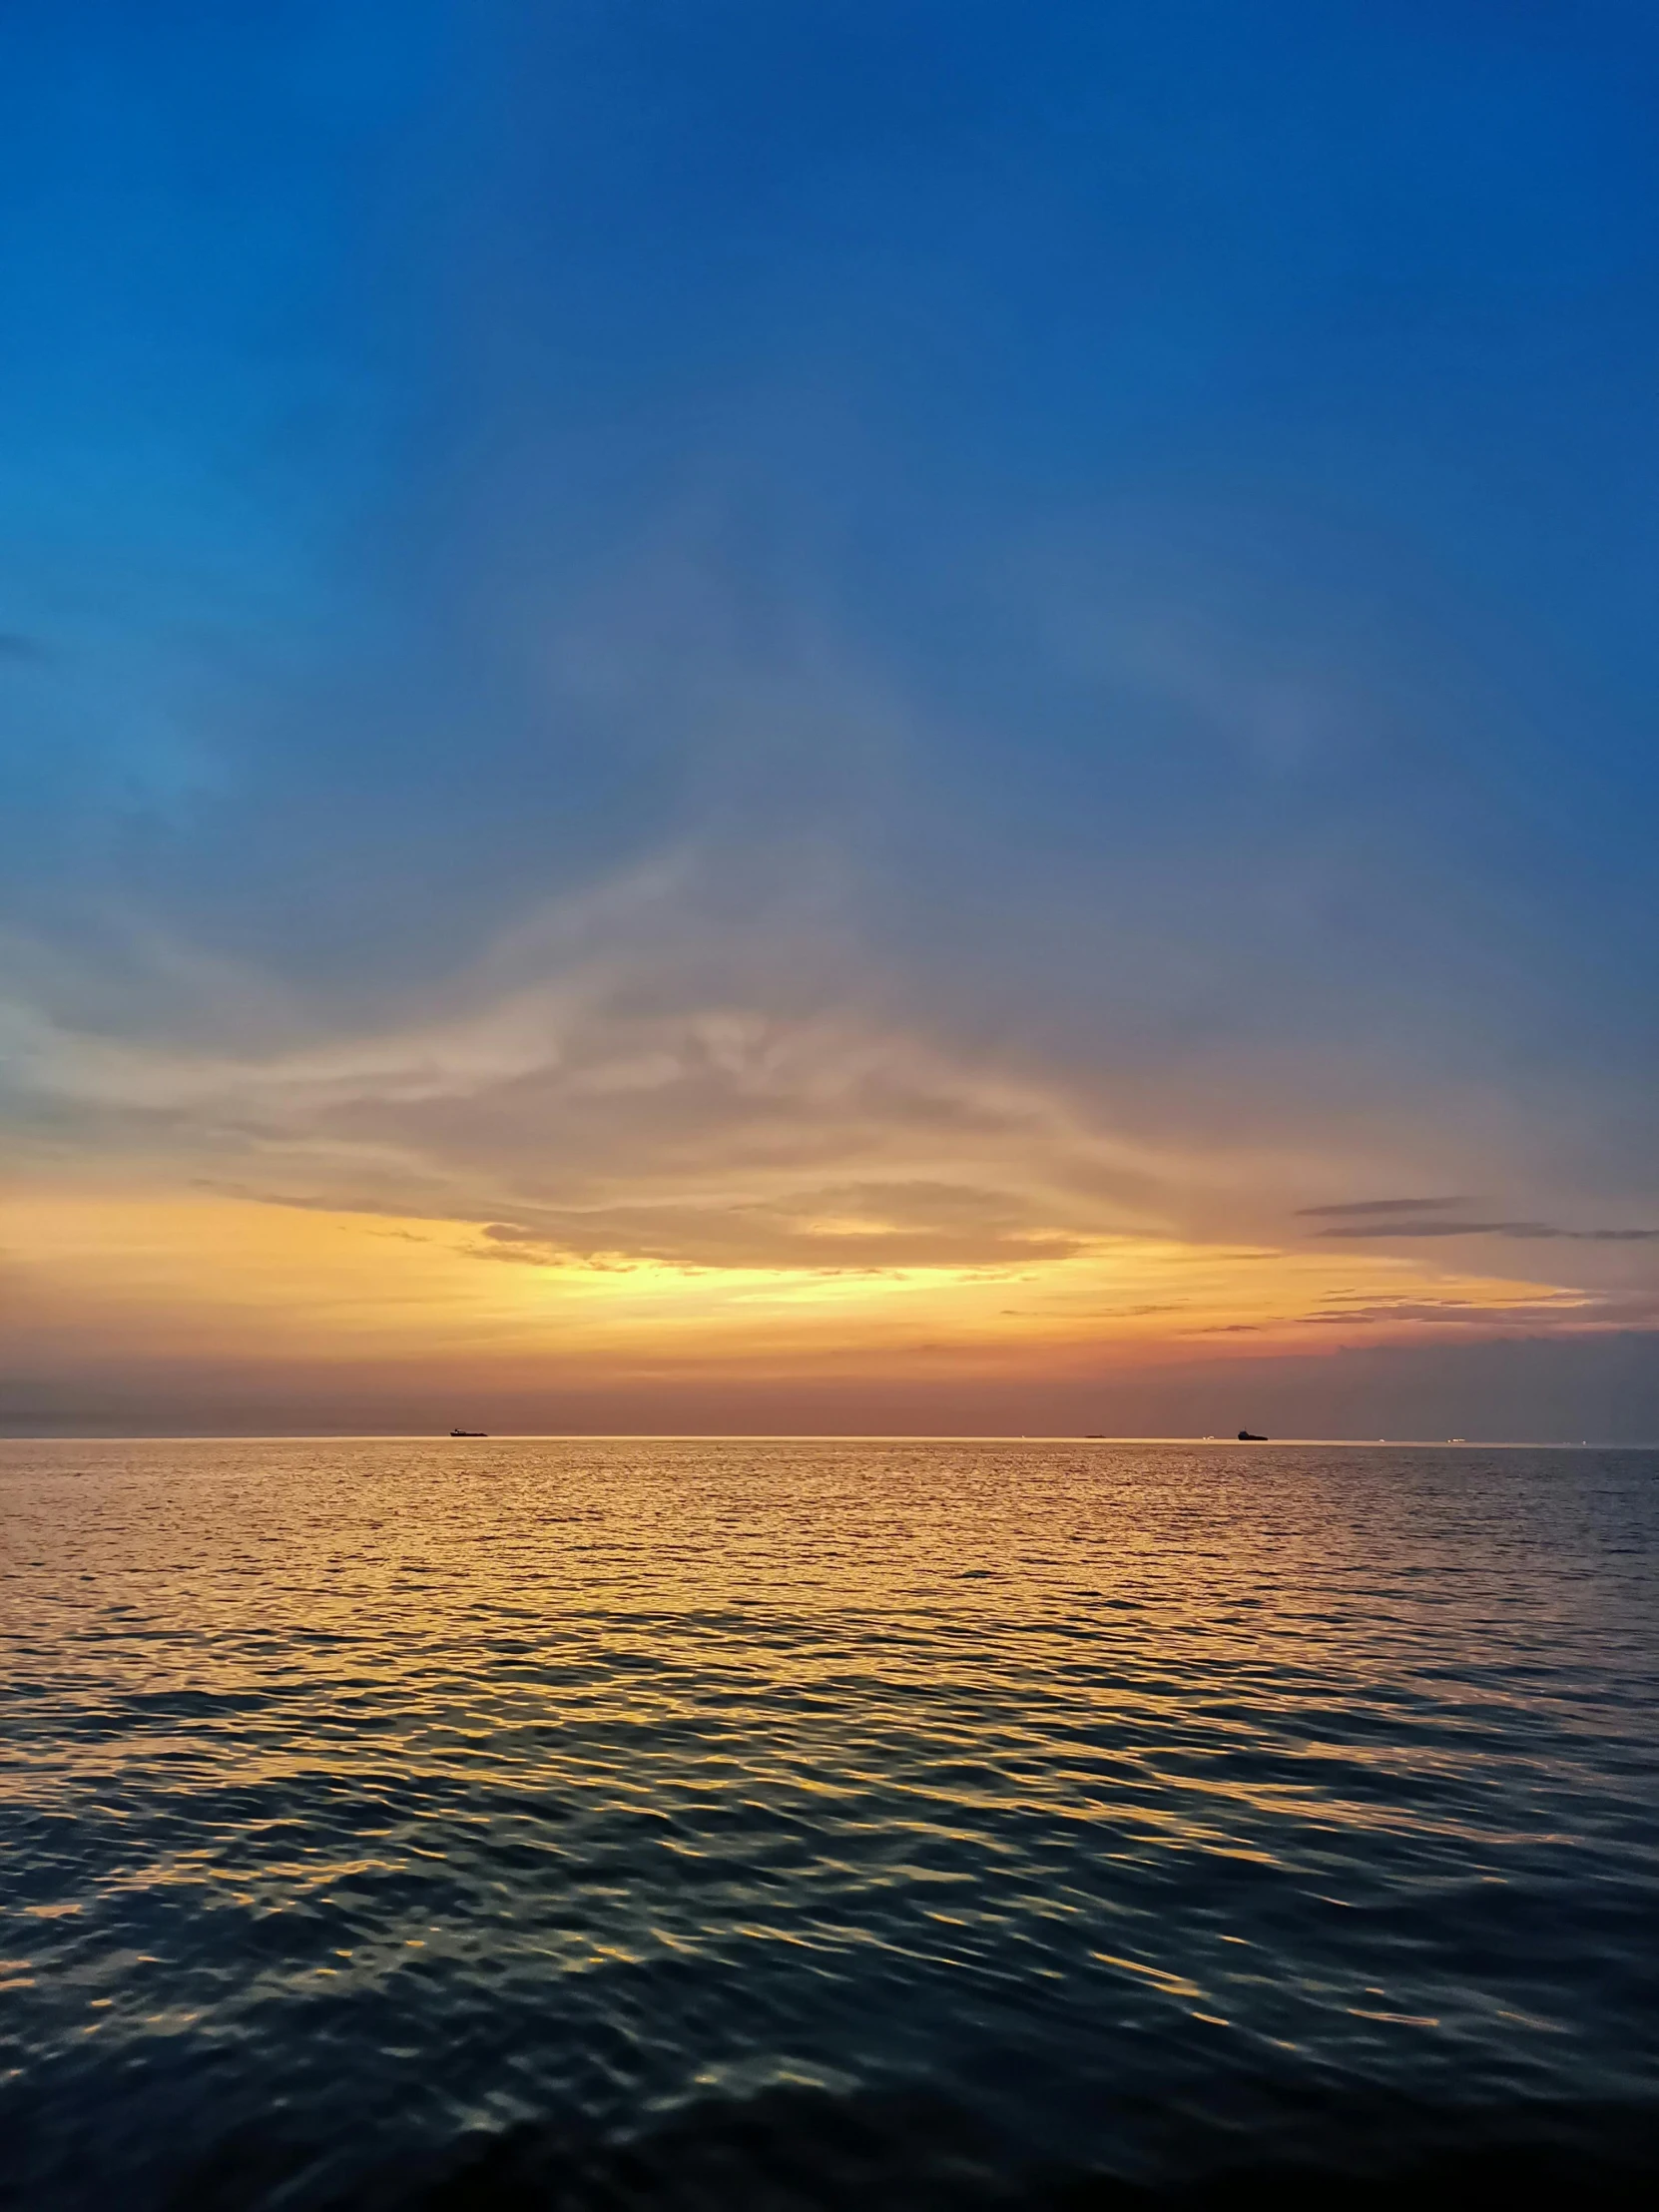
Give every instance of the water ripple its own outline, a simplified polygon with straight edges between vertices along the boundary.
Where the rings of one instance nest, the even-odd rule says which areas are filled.
[[[1438,2159],[1451,2125],[1508,2142],[1520,2120],[1624,2173],[1656,2105],[1659,1606],[1659,1456],[932,1443],[508,1442],[0,1445],[7,1858],[0,2102],[15,2202],[58,2207],[515,2203],[967,2204],[1142,2180],[1172,2187],[1251,2162]]]

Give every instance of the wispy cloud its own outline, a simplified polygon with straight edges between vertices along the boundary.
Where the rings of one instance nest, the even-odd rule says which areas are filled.
[[[1296,1210],[1297,1218],[1336,1217],[1355,1217],[1416,1214],[1470,1204],[1466,1197],[1453,1197],[1387,1198],[1308,1206]]]
[[[1316,1233],[1322,1237],[1350,1241],[1362,1239],[1421,1239],[1486,1236],[1522,1241],[1562,1241],[1598,1244],[1636,1244],[1659,1241],[1659,1228],[1643,1227],[1572,1229],[1537,1221],[1515,1220],[1463,1220],[1459,1221],[1421,1221],[1330,1228]]]

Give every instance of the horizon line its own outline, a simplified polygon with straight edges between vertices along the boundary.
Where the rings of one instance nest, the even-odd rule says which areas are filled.
[[[629,1430],[500,1431],[455,1435],[441,1430],[364,1430],[338,1429],[270,1431],[204,1430],[65,1431],[0,1429],[0,1442],[49,1442],[58,1443],[374,1441],[395,1442],[577,1442],[600,1441],[661,1442],[945,1442],[1069,1444],[1217,1444],[1266,1443],[1278,1445],[1361,1448],[1567,1449],[1659,1450],[1659,1439],[1446,1437],[1427,1435],[1388,1437],[1321,1435],[1244,1436],[1215,1434],[973,1431],[890,1431]]]

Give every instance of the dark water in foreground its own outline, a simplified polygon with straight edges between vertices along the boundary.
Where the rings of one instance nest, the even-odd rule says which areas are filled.
[[[30,2207],[938,2206],[1129,2201],[1128,2183],[1212,2201],[1303,2201],[1282,2169],[1370,2174],[1383,2194],[1478,2201],[1540,2175],[1580,2202],[1638,2197],[1659,2162],[1659,1454],[962,1442],[283,1442],[0,1445],[0,1817],[4,1830],[0,2191]]]

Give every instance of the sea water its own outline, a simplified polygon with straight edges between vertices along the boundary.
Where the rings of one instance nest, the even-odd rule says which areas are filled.
[[[1659,2104],[1659,1453],[954,1440],[291,1440],[0,1443],[3,1926],[0,1930],[0,2189],[33,2208],[478,2204],[908,2205],[1032,2201],[1093,2174],[1160,2189],[1282,2167],[1403,2173],[1447,2150],[1641,2161]]]

